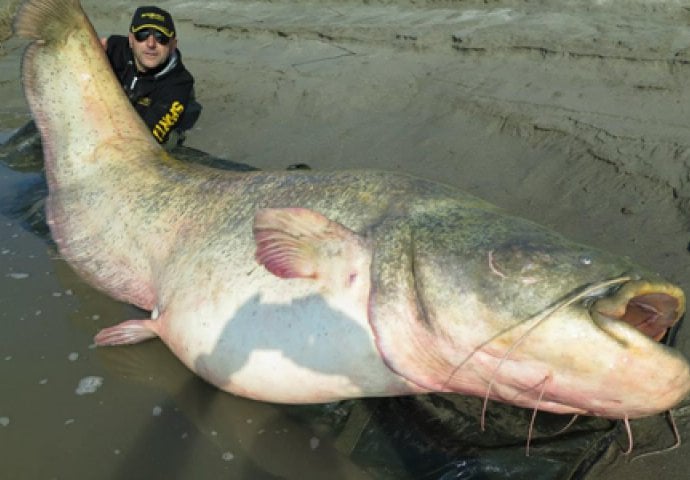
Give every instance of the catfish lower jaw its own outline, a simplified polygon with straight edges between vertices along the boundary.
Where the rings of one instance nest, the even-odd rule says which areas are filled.
[[[483,351],[499,365],[487,366],[490,398],[526,407],[558,413],[580,413],[608,418],[638,418],[656,414],[674,407],[690,392],[690,366],[679,352],[657,341],[678,321],[685,309],[685,298],[681,290],[663,282],[627,281],[617,290],[609,289],[566,308],[558,308],[538,321],[525,323],[511,331],[502,348],[496,342]]]
[[[635,418],[656,414],[674,407],[690,393],[690,370],[687,362],[678,351],[659,342],[671,327],[678,322],[685,310],[685,296],[679,288],[668,284],[635,280],[627,283],[611,295],[596,300],[589,308],[591,318],[595,325],[615,343],[605,348],[607,361],[604,368],[610,370],[605,376],[605,384],[618,391],[619,406],[615,405],[615,397],[611,397],[598,408],[592,409],[591,414],[612,418]]]
[[[659,284],[638,280],[626,283],[611,295],[596,300],[590,307],[590,314],[597,325],[622,344],[636,343],[634,339],[639,339],[639,333],[657,342],[661,341],[671,327],[677,323],[685,311],[685,295],[678,287],[664,283]]]

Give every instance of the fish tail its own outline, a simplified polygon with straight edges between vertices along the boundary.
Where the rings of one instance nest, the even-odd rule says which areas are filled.
[[[15,18],[13,28],[16,35],[23,38],[31,39],[46,43],[57,41],[65,37],[66,33],[82,25],[85,15],[78,0],[27,0],[20,8]]]

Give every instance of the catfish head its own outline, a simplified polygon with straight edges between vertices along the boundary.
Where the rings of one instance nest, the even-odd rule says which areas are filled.
[[[391,369],[427,390],[470,394],[520,406],[554,412],[618,418],[642,417],[667,410],[679,403],[690,391],[690,371],[687,360],[675,350],[659,342],[670,328],[678,322],[685,310],[685,297],[681,289],[621,258],[574,243],[529,221],[500,214],[494,210],[454,204],[446,206],[435,203],[405,217],[386,219],[374,229],[371,274],[370,320],[382,356]]]

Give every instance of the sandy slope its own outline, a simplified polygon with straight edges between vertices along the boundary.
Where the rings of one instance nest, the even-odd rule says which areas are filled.
[[[513,1],[341,2],[211,2],[171,0],[162,3],[176,18],[184,61],[197,79],[197,94],[205,109],[187,144],[220,156],[264,168],[281,168],[302,161],[317,169],[372,167],[405,171],[457,185],[522,216],[532,218],[574,238],[630,256],[662,272],[689,292],[690,132],[687,122],[690,105],[690,12],[679,2],[568,1],[524,2]],[[17,127],[28,118],[18,79],[21,42],[11,38],[0,49],[0,129]],[[83,3],[101,35],[126,31],[132,2],[87,0]],[[650,478],[644,473],[663,468],[668,479],[684,471],[684,449],[626,465],[619,458],[614,472],[622,478]],[[690,330],[684,328],[678,346],[690,355]],[[604,463],[595,476],[612,479]],[[671,435],[663,434],[659,442],[673,443]]]

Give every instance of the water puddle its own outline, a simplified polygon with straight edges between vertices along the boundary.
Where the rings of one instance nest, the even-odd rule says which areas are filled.
[[[8,141],[17,130],[18,129],[10,130],[4,130],[0,129],[0,145],[2,145]]]

